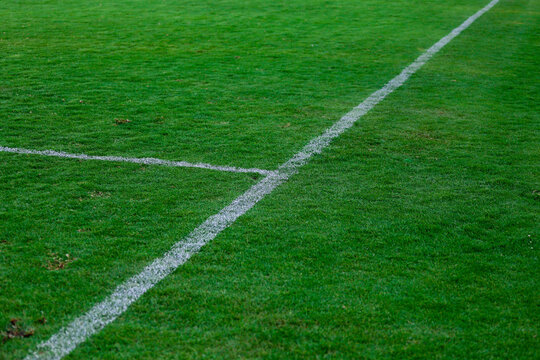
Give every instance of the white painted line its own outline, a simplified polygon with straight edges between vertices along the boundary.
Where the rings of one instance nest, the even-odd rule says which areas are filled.
[[[257,173],[263,175],[272,175],[275,171],[266,170],[254,168],[241,168],[229,166],[219,166],[202,163],[191,163],[183,161],[172,161],[153,158],[134,158],[115,156],[95,156],[83,154],[74,154],[50,150],[35,150],[20,148],[15,148],[0,146],[0,152],[35,155],[85,160],[92,160],[118,162],[125,162],[150,165],[159,165],[173,167],[181,167],[198,168],[228,172],[245,173]]]
[[[371,109],[399,87],[445,45],[467,28],[478,18],[500,1],[494,0],[434,45],[381,89],[375,92],[320,136],[314,139],[288,161],[280,166],[277,172],[270,175],[260,181],[218,213],[210,217],[184,239],[175,244],[164,256],[155,260],[142,271],[117,287],[114,292],[83,315],[77,318],[46,341],[39,345],[37,351],[28,355],[25,359],[60,359],[68,354],[81,343],[113,321],[141,296],[185,262],[205,245],[250,209],[259,201],[294,174],[298,172],[298,168],[306,164],[313,155],[321,152],[332,140],[340,135]]]

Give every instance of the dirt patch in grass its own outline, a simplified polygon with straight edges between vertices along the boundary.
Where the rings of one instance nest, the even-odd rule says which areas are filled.
[[[115,121],[115,125],[120,125],[124,124],[129,123],[132,121],[128,119],[119,118],[115,118],[114,121]]]
[[[2,344],[10,340],[17,338],[26,338],[34,335],[34,329],[25,327],[21,323],[20,319],[11,319],[8,325],[5,330],[1,332],[2,340]]]
[[[49,256],[52,258],[48,260],[46,265],[44,266],[49,270],[54,271],[61,270],[67,267],[67,265],[77,260],[77,259],[73,257],[69,254],[61,255],[56,254],[58,253],[49,253]]]

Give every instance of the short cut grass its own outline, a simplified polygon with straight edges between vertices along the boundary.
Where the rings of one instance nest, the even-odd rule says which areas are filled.
[[[503,0],[340,139],[164,281],[146,294],[116,321],[76,349],[68,358],[130,359],[227,358],[369,358],[534,358],[538,356],[539,292],[540,181],[539,54],[540,3],[530,0]],[[416,1],[259,0],[181,1],[108,0],[89,4],[80,0],[1,1],[0,6],[0,146],[140,157],[144,156],[245,167],[275,168],[474,12],[486,5],[486,0]],[[56,159],[0,153],[0,333],[0,359],[20,358],[86,310],[257,181],[258,175]],[[14,320],[27,336],[6,338]]]

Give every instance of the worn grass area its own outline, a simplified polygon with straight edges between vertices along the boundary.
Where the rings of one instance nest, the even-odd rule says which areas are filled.
[[[503,1],[444,49],[419,72],[328,149],[129,309],[126,314],[72,353],[69,358],[352,358],[536,358],[540,350],[538,335],[539,313],[540,159],[539,52],[540,3],[526,0]],[[120,1],[81,6],[81,1],[1,2],[0,16],[6,20],[0,31],[0,90],[0,145],[115,155],[148,156],[249,167],[273,168],[398,72],[425,49],[480,8],[487,1],[294,1],[282,2],[251,1],[181,2]],[[0,358],[18,358],[81,313],[256,181],[251,175],[78,161],[0,154],[0,333],[33,334],[0,341]],[[132,120],[116,125],[115,118]]]

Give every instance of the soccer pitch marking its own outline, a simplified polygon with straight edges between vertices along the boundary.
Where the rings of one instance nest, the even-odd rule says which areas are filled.
[[[74,320],[38,346],[36,351],[28,355],[25,359],[60,359],[70,353],[81,343],[113,321],[141,296],[185,262],[222,231],[231,225],[258,202],[293,175],[315,155],[320,153],[336,138],[342,134],[358,120],[390,94],[401,86],[429,60],[447,44],[472,24],[476,20],[499,2],[499,0],[492,0],[489,4],[474,14],[427,50],[399,74],[380,89],[376,91],[319,136],[313,139],[300,151],[279,167],[277,171],[267,176],[249,189],[216,214],[211,216],[184,239],[173,245],[171,249],[140,272],[117,287],[113,293],[93,307],[86,313]]]
[[[72,159],[105,161],[116,162],[125,162],[149,165],[157,165],[173,167],[179,167],[198,168],[228,172],[243,173],[257,173],[263,175],[270,175],[276,172],[274,171],[253,168],[242,168],[230,166],[219,166],[203,163],[191,163],[183,161],[173,161],[154,158],[136,158],[116,156],[95,156],[83,154],[74,154],[50,150],[35,150],[20,148],[15,148],[0,146],[0,152],[14,153],[18,154],[37,155]]]

